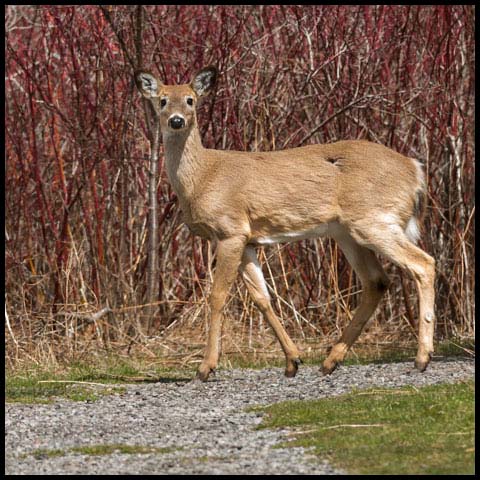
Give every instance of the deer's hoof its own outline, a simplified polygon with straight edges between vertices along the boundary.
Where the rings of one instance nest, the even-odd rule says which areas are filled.
[[[417,357],[415,360],[414,364],[416,369],[420,372],[421,372],[425,371],[430,362],[432,358],[432,353],[430,352],[425,355],[417,355]]]
[[[196,379],[202,381],[202,382],[206,382],[211,374],[215,375],[215,369],[210,367],[203,368],[201,367],[197,370]]]
[[[297,359],[290,360],[287,362],[287,366],[285,370],[285,376],[289,378],[293,378],[296,374],[301,363],[302,365],[303,361],[299,358],[295,358]]]
[[[325,360],[322,367],[321,371],[324,376],[329,375],[338,367],[339,363]]]

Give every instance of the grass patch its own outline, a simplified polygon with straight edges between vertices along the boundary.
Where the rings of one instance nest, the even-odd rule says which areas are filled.
[[[100,396],[125,392],[125,388],[120,385],[127,383],[171,382],[188,381],[194,376],[172,369],[146,367],[133,361],[125,361],[119,358],[106,357],[99,361],[88,363],[74,362],[60,370],[46,369],[35,367],[13,372],[6,372],[6,402],[35,403],[52,403],[56,397],[60,397],[75,401],[96,401]]]
[[[156,447],[136,445],[116,444],[110,445],[97,445],[77,447],[70,449],[71,452],[87,455],[109,455],[114,453],[129,454],[148,454],[152,453],[161,454],[169,453],[175,451],[176,449],[172,447]]]
[[[224,461],[229,460],[229,457],[220,456],[210,455],[206,455],[195,458],[197,459],[194,460],[198,462],[205,463],[219,461]]]
[[[66,450],[58,449],[39,449],[34,451],[30,454],[24,454],[23,457],[31,455],[38,459],[49,458],[61,456],[64,456],[70,453],[74,453],[84,455],[91,455],[95,456],[104,455],[110,455],[114,453],[127,454],[149,454],[153,453],[158,454],[163,454],[172,452],[179,449],[178,448],[168,447],[156,447],[136,445],[116,444],[108,444],[106,445],[90,445],[70,448]]]
[[[313,447],[315,453],[350,473],[365,474],[474,474],[474,381],[451,385],[443,384],[419,389],[412,387],[391,390],[383,389],[372,389],[341,396],[313,401],[295,401],[278,403],[263,409],[267,414],[260,428],[293,427],[297,432],[288,446]]]
[[[65,455],[65,451],[61,449],[38,449],[31,453],[32,456],[39,460],[41,459],[57,457],[63,456]],[[22,453],[21,458],[25,458],[29,456],[31,454],[23,454]]]
[[[88,382],[77,379],[73,376],[58,376],[53,373],[44,372],[36,375],[19,375],[6,377],[6,401],[11,403],[15,402],[20,403],[52,403],[58,397],[66,398],[73,401],[94,401],[104,395],[123,393],[125,389],[124,387],[105,385],[101,383]]]
[[[44,404],[53,403],[55,399],[60,397],[75,401],[97,401],[101,396],[122,393],[126,390],[122,387],[106,387],[104,388],[81,384],[73,383],[65,383],[61,381],[50,384],[42,384],[28,379],[24,381],[18,380],[9,383],[6,401],[10,403],[33,403]]]

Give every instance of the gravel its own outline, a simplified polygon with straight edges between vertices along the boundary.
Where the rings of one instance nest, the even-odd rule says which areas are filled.
[[[312,399],[335,396],[357,389],[380,387],[420,386],[447,382],[451,383],[474,377],[474,360],[454,358],[434,360],[425,372],[420,373],[413,369],[412,363],[376,364],[340,367],[331,376],[323,377],[319,371],[319,366],[302,366],[294,379],[285,378],[281,368],[221,370],[206,383],[195,381],[169,381],[138,385],[126,385],[126,393],[104,396],[93,402],[76,402],[59,399],[51,404],[6,404],[6,474],[91,474],[338,474],[343,473],[303,448],[273,448],[289,439],[287,429],[254,429],[262,420],[262,414],[254,411],[246,412],[249,407],[287,400]],[[72,447],[114,444],[169,448],[155,453],[88,455],[69,451]],[[65,453],[60,456],[41,454],[40,450],[60,449]]]

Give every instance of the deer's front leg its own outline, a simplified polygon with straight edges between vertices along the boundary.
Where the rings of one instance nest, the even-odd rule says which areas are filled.
[[[212,289],[209,300],[210,308],[210,325],[206,349],[204,358],[198,369],[197,376],[200,380],[205,381],[208,379],[209,375],[217,366],[220,350],[220,342],[222,311],[226,297],[236,277],[246,242],[243,237],[236,237],[219,241],[217,251],[217,260]]]
[[[288,377],[295,377],[300,363],[299,352],[297,348],[289,336],[272,308],[270,296],[267,289],[266,283],[253,246],[247,245],[244,252],[240,270],[248,290],[257,306],[268,321],[280,343],[285,354],[286,360],[286,366],[285,375]]]

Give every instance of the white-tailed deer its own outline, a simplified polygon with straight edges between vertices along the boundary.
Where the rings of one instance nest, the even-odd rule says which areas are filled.
[[[273,329],[286,356],[285,376],[294,377],[300,363],[299,352],[275,314],[255,250],[255,246],[326,236],[334,238],[359,277],[363,288],[362,299],[350,323],[323,363],[323,373],[330,374],[343,359],[377,306],[390,281],[373,252],[381,254],[409,272],[415,280],[419,295],[419,345],[415,365],[422,372],[427,366],[433,353],[435,260],[414,244],[419,235],[418,223],[423,215],[426,189],[423,171],[419,163],[384,146],[366,141],[340,141],[335,143],[305,146],[281,151],[265,152],[222,151],[203,148],[197,124],[196,105],[199,98],[210,92],[216,83],[217,69],[208,66],[197,73],[190,84],[172,86],[163,84],[150,72],[136,72],[135,79],[140,92],[150,101],[159,119],[165,149],[166,169],[171,184],[177,195],[186,223],[193,233],[218,242],[216,270],[209,300],[211,316],[205,355],[196,376],[205,382],[216,367],[219,358],[222,310],[229,290],[239,270],[254,301]]]

